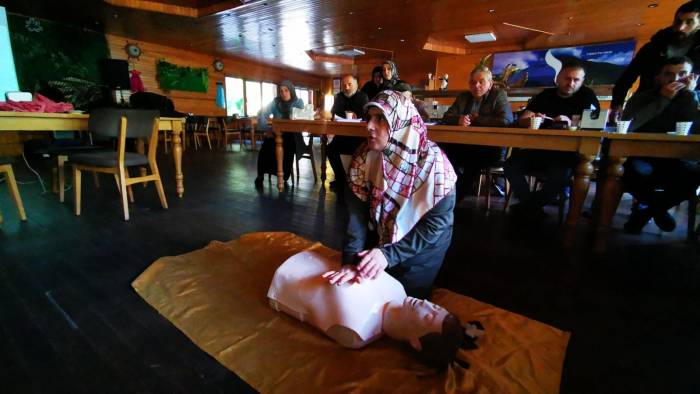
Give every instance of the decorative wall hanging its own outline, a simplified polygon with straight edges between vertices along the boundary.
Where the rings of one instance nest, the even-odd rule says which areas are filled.
[[[214,60],[212,65],[213,65],[214,70],[219,72],[223,70],[224,69],[224,65],[223,61],[222,61],[218,59]]]
[[[614,84],[632,59],[636,45],[634,40],[619,42],[570,47],[500,53],[496,53],[493,57],[493,72],[495,77],[501,77],[504,73],[508,78],[506,84],[510,86],[522,86],[529,87],[554,86],[554,80],[563,63],[574,60],[583,64],[586,69],[585,83],[589,85]]]
[[[133,59],[138,60],[142,52],[140,48],[137,44],[133,43],[127,43],[126,47],[125,45],[125,50],[128,56],[129,60]]]
[[[175,90],[199,92],[207,93],[208,87],[208,73],[206,68],[201,68],[181,67],[167,62],[162,59],[157,62],[157,78],[161,89],[166,90]]]

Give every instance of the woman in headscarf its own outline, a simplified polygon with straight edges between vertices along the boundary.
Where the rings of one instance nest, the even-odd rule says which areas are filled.
[[[372,71],[371,80],[367,81],[362,87],[361,90],[366,93],[369,99],[371,99],[378,94],[381,90],[383,83],[383,72],[381,66],[376,66]]]
[[[303,101],[296,96],[295,88],[291,81],[285,80],[278,85],[278,96],[264,108],[262,109],[258,118],[258,130],[267,130],[263,143],[258,156],[258,173],[255,182],[255,187],[262,187],[263,183],[263,178],[265,174],[277,174],[277,162],[275,154],[275,141],[274,134],[269,130],[268,119],[271,114],[273,118],[282,119],[289,119],[293,108],[304,108]],[[283,165],[284,180],[288,180],[292,173],[293,160],[296,147],[293,133],[283,133],[283,146],[284,150]]]
[[[388,89],[400,92],[410,91],[412,90],[410,85],[404,81],[400,80],[396,64],[392,60],[388,60],[382,63],[382,74],[384,82],[383,83],[382,90],[386,90]]]
[[[448,159],[435,143],[427,139],[427,129],[416,109],[408,98],[398,92],[382,91],[365,106],[368,135],[367,142],[360,146],[353,157],[347,183],[352,193],[346,193],[349,218],[343,250],[343,267],[328,279],[333,284],[340,284],[353,280],[372,279],[385,270],[402,283],[408,295],[423,298],[427,296],[451,242],[456,175]],[[375,231],[379,241],[368,242],[368,230]]]

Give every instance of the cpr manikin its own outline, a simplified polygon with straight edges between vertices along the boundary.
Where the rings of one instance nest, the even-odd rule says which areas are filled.
[[[443,345],[446,330],[454,333],[452,359],[462,341],[462,329],[457,318],[442,307],[432,303],[407,296],[401,284],[384,271],[376,279],[333,285],[321,275],[340,268],[340,256],[331,256],[312,250],[307,250],[290,257],[276,271],[268,292],[269,301],[272,307],[318,328],[341,345],[350,348],[360,348],[377,339],[384,333],[392,338],[410,343],[413,348],[421,353],[425,337],[440,337],[439,344]],[[449,325],[458,327],[449,331],[444,328]]]

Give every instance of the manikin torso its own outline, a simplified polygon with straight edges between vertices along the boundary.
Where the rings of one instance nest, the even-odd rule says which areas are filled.
[[[359,284],[330,285],[327,279],[320,277],[324,272],[340,269],[338,258],[332,258],[312,250],[299,253],[286,260],[276,271],[268,292],[269,304],[276,310],[285,312],[302,321],[315,326],[343,346],[351,348],[361,348],[382,335],[382,321],[385,305],[392,301],[403,303],[406,294],[401,284],[384,271],[374,280],[365,280]]]

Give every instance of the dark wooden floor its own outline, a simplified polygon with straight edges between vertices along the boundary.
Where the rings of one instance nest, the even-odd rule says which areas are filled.
[[[63,206],[52,193],[43,194],[37,183],[19,186],[30,221],[19,224],[4,184],[0,184],[0,205],[5,219],[0,234],[0,392],[140,393],[149,392],[251,392],[246,384],[199,349],[136,294],[129,283],[160,256],[181,254],[202,247],[212,240],[229,240],[251,231],[285,230],[339,249],[345,214],[334,193],[321,191],[312,181],[308,161],[303,161],[301,183],[281,194],[267,185],[262,193],[253,188],[256,153],[199,151],[184,153],[185,198],[175,198],[171,156],[159,158],[170,209],[161,210],[154,189],[135,187],[136,203],[131,205],[131,222],[123,222],[114,183],[104,175],[101,189],[95,189],[90,177],[84,177],[82,217],[73,216],[72,190]],[[500,199],[489,215],[475,199],[467,199],[457,207],[453,243],[436,284],[572,332],[563,373],[562,393],[700,393],[700,311],[699,304],[700,254],[697,246],[684,244],[685,219],[680,219],[677,232],[662,235],[651,223],[640,237],[614,233],[609,254],[599,259],[589,253],[586,218],[576,248],[568,252],[560,249],[561,228],[557,225],[554,207],[545,223],[527,228],[515,224],[500,211]],[[35,180],[21,162],[14,165],[20,182]],[[614,220],[618,230],[625,220],[626,202]],[[46,177],[47,171],[41,162],[33,162]]]

